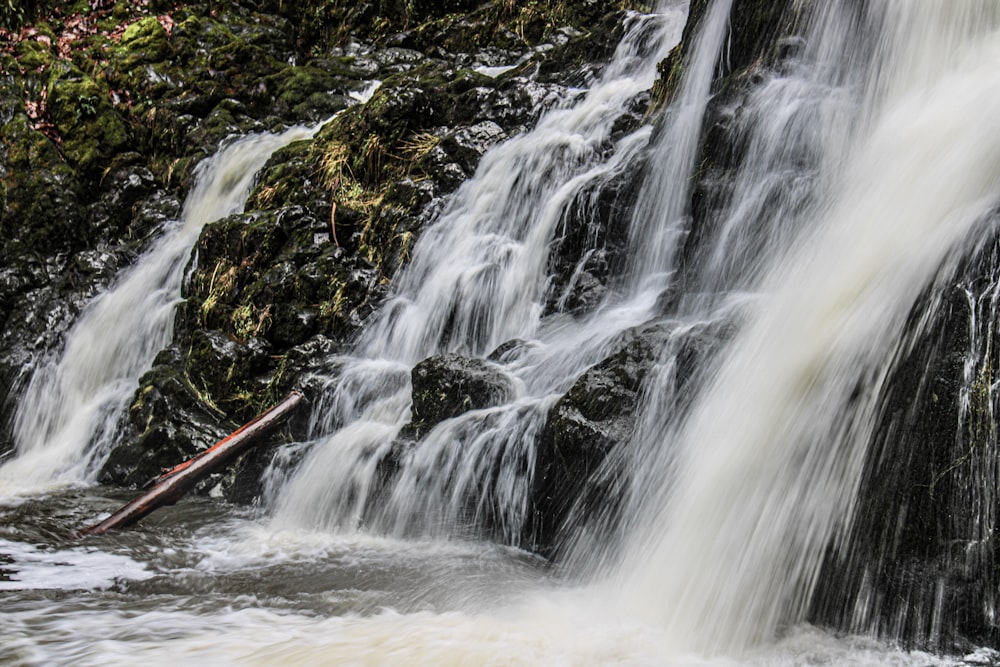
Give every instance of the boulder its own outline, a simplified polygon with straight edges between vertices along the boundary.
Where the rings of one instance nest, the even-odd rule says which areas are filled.
[[[671,394],[677,398],[671,409],[681,411],[687,406],[687,384],[730,333],[725,326],[687,327],[671,321],[644,325],[625,332],[607,357],[581,374],[572,386],[550,409],[547,421],[539,437],[534,484],[530,501],[533,515],[526,528],[525,545],[548,556],[558,555],[566,540],[582,530],[610,536],[618,524],[619,511],[625,498],[630,471],[623,467],[625,459],[617,455],[619,446],[631,440],[636,427],[636,410],[645,384],[664,351],[668,350],[678,360],[671,373],[663,380],[672,384]]]
[[[99,475],[100,483],[134,487],[141,486],[161,473],[163,469],[172,467],[212,445],[237,427],[217,407],[208,403],[186,374],[178,371],[180,352],[175,348],[159,353],[153,367],[140,381],[141,388],[136,394],[130,407],[119,440],[120,444],[110,452]],[[203,490],[218,483],[220,478],[216,476],[199,485]]]
[[[515,397],[515,389],[513,383],[498,366],[489,361],[452,354],[445,354],[428,358],[416,365],[411,372],[412,392],[412,420],[410,432],[414,437],[420,437],[440,422],[472,410],[488,408],[508,402]]]

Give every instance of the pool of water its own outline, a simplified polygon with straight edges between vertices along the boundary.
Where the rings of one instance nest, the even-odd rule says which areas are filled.
[[[284,530],[253,511],[195,497],[157,511],[131,529],[79,540],[74,533],[108,514],[130,498],[130,494],[95,486],[0,503],[0,665],[172,665],[194,661],[210,665],[757,665],[772,667],[798,665],[996,665],[998,657],[986,649],[966,656],[938,656],[895,648],[866,638],[835,636],[811,627],[792,628],[778,642],[735,656],[697,656],[674,652],[670,632],[635,621],[602,586],[579,587],[560,579],[545,561],[529,553],[487,543],[451,541],[403,541],[366,535]]]

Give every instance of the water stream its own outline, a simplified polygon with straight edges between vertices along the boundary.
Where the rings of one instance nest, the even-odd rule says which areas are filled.
[[[91,483],[114,443],[116,426],[142,375],[151,366],[155,355],[169,343],[185,267],[203,225],[242,210],[257,172],[275,150],[291,142],[310,137],[316,130],[297,126],[278,135],[264,134],[243,138],[223,148],[197,167],[195,187],[185,202],[181,220],[171,223],[149,250],[106,291],[91,301],[67,335],[65,348],[40,364],[19,402],[14,424],[15,458],[0,468],[0,496],[35,493],[62,484]]]
[[[313,398],[312,440],[290,446],[296,466],[273,465],[264,514],[195,498],[147,519],[141,528],[77,543],[72,530],[128,497],[87,484],[114,437],[113,425],[142,372],[168,340],[184,264],[201,224],[240,209],[253,174],[276,148],[311,132],[303,129],[237,141],[205,163],[181,221],[82,315],[60,356],[36,372],[17,420],[18,457],[0,468],[0,536],[0,664],[171,664],[490,665],[964,665],[1000,663],[1000,655],[985,648],[956,657],[902,649],[881,640],[822,631],[804,623],[826,557],[845,550],[891,364],[933,318],[913,316],[926,298],[996,231],[987,221],[1000,201],[1000,10],[991,0],[798,3],[809,8],[802,49],[754,88],[733,123],[747,149],[701,229],[693,229],[690,205],[702,129],[729,24],[730,0],[709,3],[680,88],[661,126],[617,137],[612,131],[636,95],[652,86],[657,65],[680,39],[688,3],[664,1],[655,15],[632,15],[616,57],[590,89],[543,115],[535,128],[494,148],[426,231],[358,348],[331,361],[324,395]],[[621,514],[581,506],[566,528],[571,540],[559,569],[521,548],[539,434],[552,404],[630,328],[652,324],[665,330],[655,371],[644,386],[637,430],[601,471],[623,497]],[[631,251],[603,300],[586,316],[564,312],[568,293],[552,294],[548,267],[568,213],[642,165],[649,165],[628,221]],[[385,489],[383,463],[410,417],[411,369],[424,358],[446,352],[490,360],[510,383],[507,401],[445,421],[406,446]],[[967,420],[992,352],[986,337],[998,301],[993,287],[966,286],[971,336],[962,419]],[[695,369],[681,359],[695,339],[709,352]],[[149,329],[114,324],[131,311],[158,323]],[[989,505],[995,497],[970,487],[962,497]],[[995,477],[996,460],[982,460],[983,479]],[[574,277],[600,248],[583,250]],[[995,424],[977,425],[995,443]],[[992,506],[979,519],[992,526]]]
[[[547,284],[548,254],[565,213],[580,197],[610,181],[633,163],[648,140],[649,127],[611,143],[614,123],[627,113],[634,96],[652,85],[657,64],[679,40],[685,14],[683,4],[668,2],[661,16],[632,16],[626,36],[601,79],[577,102],[547,113],[533,130],[510,140],[485,155],[474,178],[462,186],[437,221],[422,236],[393,293],[364,336],[365,343],[337,369],[341,379],[315,411],[326,416],[316,430],[325,434],[289,480],[276,476],[279,489],[274,525],[350,529],[366,524],[399,536],[412,533],[446,535],[474,529],[486,511],[497,513],[504,541],[517,545],[526,518],[535,440],[549,407],[583,369],[601,359],[618,333],[649,319],[656,291],[602,309],[582,325],[559,319],[544,322],[541,316]],[[410,418],[410,369],[430,355],[452,352],[484,357],[512,338],[529,341],[507,356],[504,366],[516,391],[515,401],[486,412],[477,411],[440,425],[405,459],[388,502],[376,501],[371,491],[381,461],[393,446],[393,438]]]

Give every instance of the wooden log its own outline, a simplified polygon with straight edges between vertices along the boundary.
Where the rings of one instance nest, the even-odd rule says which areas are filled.
[[[79,536],[100,535],[112,530],[131,525],[161,506],[174,504],[206,476],[225,467],[245,451],[258,444],[277,426],[284,421],[305,398],[299,391],[292,391],[274,406],[204,451],[187,461],[167,471],[146,485],[149,490],[127,504],[103,521],[80,531]]]

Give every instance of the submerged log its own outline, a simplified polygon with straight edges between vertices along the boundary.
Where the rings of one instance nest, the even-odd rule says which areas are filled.
[[[150,489],[127,504],[103,521],[80,531],[79,536],[100,535],[112,530],[131,525],[161,506],[174,504],[206,476],[225,467],[241,454],[259,443],[277,426],[285,420],[304,398],[300,392],[292,391],[274,406],[204,451],[155,478],[145,488]]]

